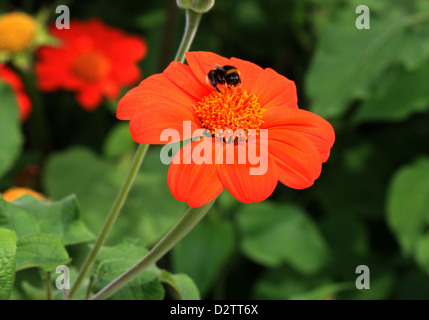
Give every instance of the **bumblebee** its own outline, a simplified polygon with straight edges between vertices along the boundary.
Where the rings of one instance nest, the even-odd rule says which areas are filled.
[[[207,75],[207,82],[212,86],[219,92],[221,92],[217,86],[219,84],[225,84],[233,86],[237,86],[241,81],[240,74],[238,70],[233,66],[228,65],[220,66],[216,65]]]

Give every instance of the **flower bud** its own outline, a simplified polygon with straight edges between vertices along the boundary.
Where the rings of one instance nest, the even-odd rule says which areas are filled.
[[[215,4],[215,0],[176,0],[177,2],[178,7],[182,9],[190,9],[198,13],[205,13],[209,11],[214,5]]]

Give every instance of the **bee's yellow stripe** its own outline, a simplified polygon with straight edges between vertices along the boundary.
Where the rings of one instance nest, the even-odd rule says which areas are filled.
[[[239,74],[239,73],[237,69],[230,69],[226,71],[226,75],[228,75],[232,73],[236,73]]]

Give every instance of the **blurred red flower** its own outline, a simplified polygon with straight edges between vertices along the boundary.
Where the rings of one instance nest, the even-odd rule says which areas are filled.
[[[129,91],[119,102],[116,116],[122,120],[130,120],[130,131],[135,142],[146,144],[166,144],[161,134],[168,128],[174,129],[181,134],[177,139],[182,140],[190,138],[185,126],[188,125],[190,134],[198,129],[206,129],[207,138],[189,143],[177,153],[170,164],[167,181],[174,197],[179,201],[185,201],[192,207],[202,206],[218,196],[225,187],[238,201],[246,203],[263,201],[271,195],[279,181],[292,188],[301,189],[310,187],[321,173],[322,163],[326,162],[335,139],[334,130],[328,122],[315,114],[298,108],[295,83],[269,68],[264,69],[250,62],[234,58],[228,59],[210,52],[188,52],[186,58],[189,66],[178,62],[172,62],[163,73],[154,75],[146,79],[137,87]],[[219,92],[212,86],[207,83],[206,77],[214,65],[235,67],[240,73],[241,83],[236,86],[221,85]],[[248,152],[252,140],[257,140],[261,152],[263,146],[267,147],[267,170],[261,174],[252,174],[250,169],[255,167],[255,163]],[[239,138],[243,143],[217,135],[215,131],[221,129],[243,129],[247,133],[252,129],[261,134]],[[234,163],[227,163],[223,158],[228,147],[234,149]],[[204,151],[204,161],[198,163],[194,155],[201,161],[201,151]],[[240,155],[246,157],[245,163],[240,162]],[[262,135],[263,128],[268,134],[267,138]]]
[[[134,84],[140,79],[141,73],[137,64],[147,54],[147,46],[145,40],[139,37],[127,35],[120,29],[108,26],[98,19],[94,19],[83,22],[71,20],[70,29],[58,29],[52,26],[50,30],[53,36],[57,37],[62,43],[58,46],[46,46],[39,49],[36,70],[39,88],[43,91],[54,91],[60,89],[64,89],[77,92],[77,100],[83,108],[90,111],[96,109],[102,101],[103,95],[112,100],[117,98],[122,87]]]
[[[26,121],[32,109],[31,101],[30,100],[25,92],[23,84],[21,80],[17,74],[12,70],[4,64],[0,64],[0,80],[10,85],[14,92],[16,96],[17,103],[19,108],[19,113],[21,121]]]

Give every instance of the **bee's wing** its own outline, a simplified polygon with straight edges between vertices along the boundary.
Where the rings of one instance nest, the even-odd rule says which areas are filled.
[[[225,71],[223,67],[223,66],[216,64],[205,64],[213,68],[214,69],[218,69],[224,71]]]

